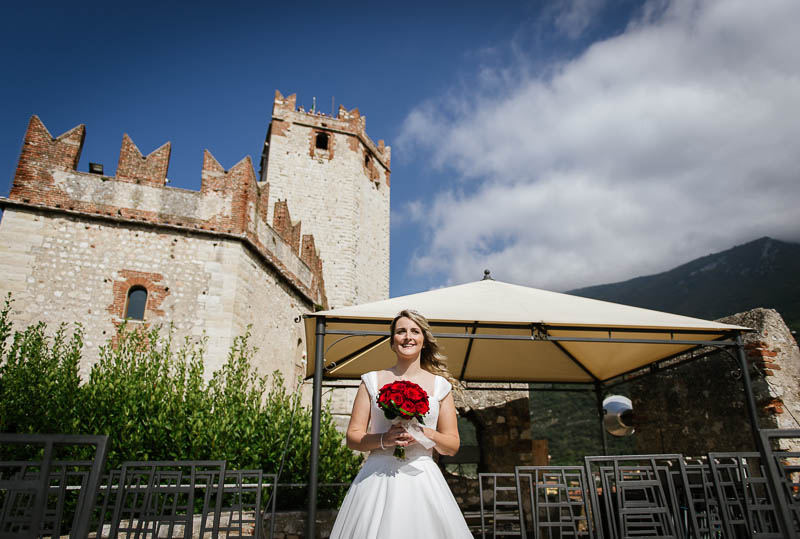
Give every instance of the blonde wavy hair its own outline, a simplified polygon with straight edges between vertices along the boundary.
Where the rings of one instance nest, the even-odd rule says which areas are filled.
[[[446,362],[446,357],[442,351],[436,339],[433,335],[429,323],[425,317],[416,311],[409,309],[403,309],[392,321],[390,327],[390,341],[392,349],[394,349],[393,338],[398,320],[402,318],[408,318],[421,328],[424,340],[420,356],[420,364],[423,369],[433,374],[442,376],[453,384],[454,380],[447,369]]]

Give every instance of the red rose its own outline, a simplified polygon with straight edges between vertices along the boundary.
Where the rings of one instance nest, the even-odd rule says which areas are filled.
[[[407,416],[412,416],[416,413],[416,409],[415,404],[411,401],[405,399],[398,403],[401,413]]]
[[[419,402],[425,397],[424,392],[420,389],[416,387],[408,387],[405,391],[405,397],[415,402]]]
[[[429,412],[428,395],[419,385],[409,381],[396,381],[385,385],[380,389],[376,400],[378,405],[384,412],[387,418],[391,420],[399,416],[409,419],[415,417],[422,421],[422,416]]]

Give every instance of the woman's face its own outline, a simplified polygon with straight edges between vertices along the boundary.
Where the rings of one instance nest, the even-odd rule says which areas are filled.
[[[420,327],[410,319],[402,316],[396,323],[392,339],[393,349],[399,358],[414,360],[420,355],[424,342],[424,335]]]

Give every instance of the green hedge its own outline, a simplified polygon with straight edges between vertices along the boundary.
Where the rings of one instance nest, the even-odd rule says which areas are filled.
[[[306,482],[309,470],[311,410],[299,404],[299,390],[289,391],[278,371],[269,378],[256,375],[251,362],[255,349],[250,345],[250,332],[235,339],[224,366],[204,381],[205,341],[173,343],[172,330],[144,330],[122,326],[114,340],[101,347],[99,361],[92,366],[88,379],[82,382],[77,374],[83,346],[83,330],[77,323],[70,334],[63,323],[50,338],[42,322],[14,332],[9,319],[11,302],[8,298],[0,315],[0,432],[42,433],[107,434],[109,438],[108,469],[119,467],[124,460],[227,460],[229,469],[262,469],[268,473],[277,473],[292,422],[291,437],[280,482]],[[321,417],[320,482],[349,482],[355,476],[363,459],[346,448],[328,409],[324,409]],[[337,506],[344,491],[340,489],[324,493],[323,505]],[[0,458],[11,458],[8,447]],[[300,504],[299,493],[294,493],[294,501]]]

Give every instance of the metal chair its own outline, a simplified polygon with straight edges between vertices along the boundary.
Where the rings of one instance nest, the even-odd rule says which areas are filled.
[[[213,534],[218,534],[222,502],[223,479],[225,472],[225,461],[154,461],[150,462],[125,462],[122,467],[117,487],[109,486],[109,495],[114,501],[108,537],[114,539],[121,533],[128,539],[156,538],[162,536],[192,538],[195,514],[203,515],[213,513],[212,524],[200,523]],[[202,508],[196,512],[196,503]]]
[[[794,440],[794,447],[800,446],[800,429],[761,429],[760,435],[767,459],[765,466],[775,490],[774,495],[780,510],[780,518],[785,534],[800,538],[800,450],[773,449],[773,443],[777,444],[779,440]]]
[[[0,443],[7,454],[17,454],[25,460],[8,460],[0,462],[0,538],[12,537],[16,538],[49,536],[58,538],[62,533],[62,527],[70,529],[71,536],[82,538],[88,535],[90,517],[102,468],[105,462],[107,447],[107,436],[21,434],[0,434]],[[75,454],[76,448],[83,448],[92,456],[86,460],[58,460],[61,454]]]
[[[711,469],[707,458],[687,458],[685,462],[687,479],[687,503],[692,505],[696,513],[699,537],[721,537],[723,529],[719,503]]]
[[[95,537],[107,537],[110,532],[110,522],[119,486],[119,482],[121,474],[121,470],[112,470],[103,476],[97,490],[97,494],[91,520],[92,524],[90,529],[95,530]]]
[[[265,488],[275,489],[275,474],[265,474],[260,470],[244,470],[240,471],[226,471],[218,529],[213,537],[230,538],[261,538],[265,511],[270,510],[272,517],[269,537],[273,535],[272,529],[276,504],[276,496],[271,496],[271,508],[263,508]],[[200,538],[209,531],[206,524],[209,515],[204,513],[200,531]]]
[[[519,508],[520,528],[523,537],[530,535],[547,539],[555,539],[564,537],[583,538],[595,538],[593,518],[585,469],[579,466],[516,466],[515,471],[515,478]]]
[[[489,519],[491,523],[492,537],[503,536],[521,536],[522,534],[519,528],[520,517],[519,503],[517,497],[516,478],[515,473],[478,473],[480,507],[481,537],[485,538]],[[484,498],[485,494],[491,492],[491,513],[486,507],[487,502]]]
[[[711,468],[716,490],[725,537],[750,537],[766,539],[775,539],[782,538],[775,505],[759,454],[754,452],[734,453],[713,452],[708,454],[709,464]]]
[[[683,456],[676,454],[659,455],[591,456],[585,457],[587,476],[589,480],[593,511],[600,523],[596,532],[601,539],[607,536],[613,539],[637,536],[655,536],[663,538],[683,539],[689,534],[697,537],[697,523],[693,505],[684,503],[688,499],[687,488],[688,482]]]

